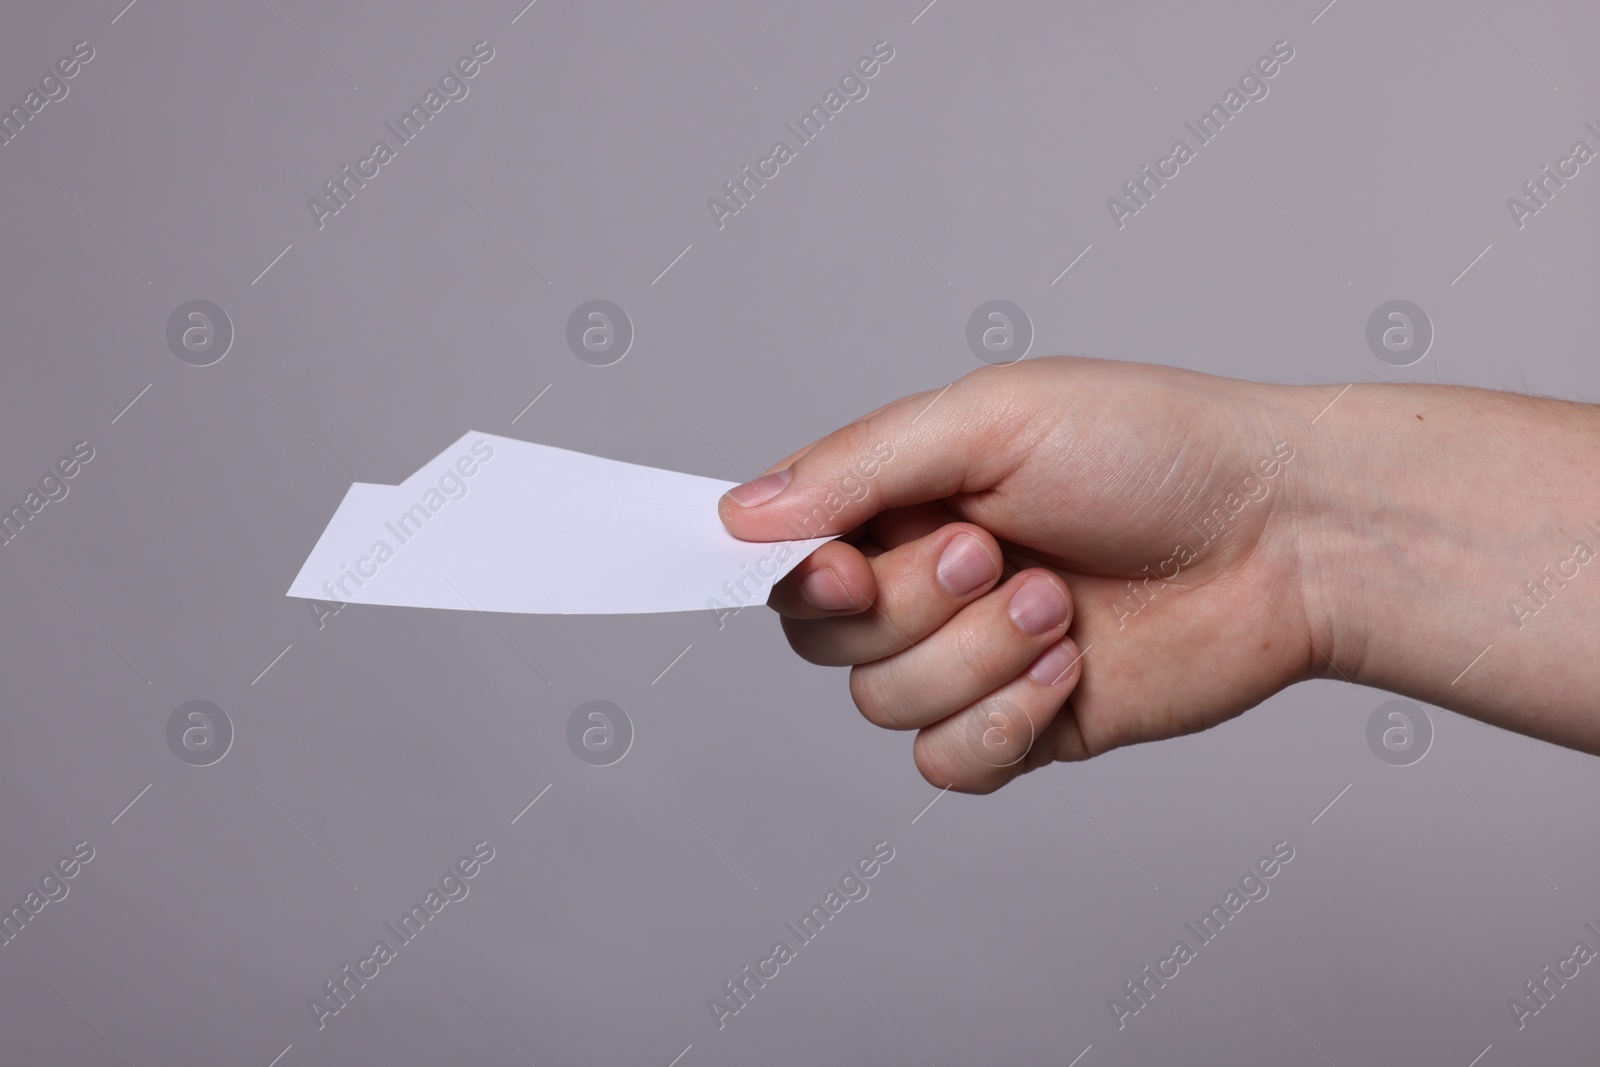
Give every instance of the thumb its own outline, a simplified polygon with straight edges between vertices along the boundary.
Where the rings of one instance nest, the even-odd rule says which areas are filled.
[[[885,510],[941,499],[957,492],[975,492],[992,487],[1014,463],[997,446],[1010,432],[1015,420],[1001,415],[1012,406],[997,402],[993,390],[973,386],[970,375],[940,390],[909,396],[885,406],[829,434],[798,453],[791,464],[730,489],[718,502],[719,515],[730,533],[743,540],[770,541],[809,538],[847,532]]]

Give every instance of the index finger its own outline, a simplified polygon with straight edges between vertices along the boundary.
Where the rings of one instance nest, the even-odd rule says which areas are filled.
[[[974,386],[975,375],[969,375],[927,399],[928,393],[900,399],[829,434],[802,451],[789,465],[731,489],[718,501],[719,514],[731,534],[744,540],[769,541],[825,536],[854,528],[885,509],[938,500],[958,492],[977,492],[997,484],[1016,460],[996,444],[1012,430],[1014,407],[994,401],[987,376]]]
[[[930,397],[940,390],[929,390],[922,393],[912,394],[882,405],[863,415],[860,419],[869,419],[896,405]],[[766,469],[763,475],[790,467],[793,463],[806,454],[819,443],[820,439],[804,446]]]

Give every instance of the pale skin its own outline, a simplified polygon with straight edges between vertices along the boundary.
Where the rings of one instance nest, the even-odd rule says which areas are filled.
[[[1240,381],[1147,364],[1055,357],[978,370],[948,386],[891,402],[788,457],[719,501],[719,515],[735,537],[762,542],[843,532],[803,561],[769,595],[792,647],[809,662],[850,667],[850,693],[866,719],[882,727],[917,731],[912,754],[923,777],[940,788],[989,793],[1029,769],[1205,729],[1240,714],[1296,682],[1323,677],[1386,689],[1557,744],[1600,755],[1600,569],[1600,406],[1447,385],[1282,386]]]

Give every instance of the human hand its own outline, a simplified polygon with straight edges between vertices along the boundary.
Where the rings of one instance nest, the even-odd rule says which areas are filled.
[[[1300,582],[1292,505],[1285,500],[1295,472],[1283,389],[1152,365],[1056,357],[975,371],[944,389],[897,400],[801,450],[720,500],[719,514],[734,536],[762,542],[846,532],[815,552],[774,588],[769,598],[795,651],[813,663],[850,666],[850,693],[867,720],[889,729],[918,729],[913,758],[929,783],[968,792],[990,792],[1024,771],[1058,760],[1081,760],[1124,745],[1195,732],[1239,714],[1278,690],[1320,671]]]

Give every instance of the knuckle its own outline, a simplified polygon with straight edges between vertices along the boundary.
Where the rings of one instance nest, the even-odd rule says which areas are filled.
[[[957,747],[955,736],[945,732],[923,731],[913,745],[913,760],[919,772],[928,783],[937,788],[972,794],[987,794],[998,788],[1006,780],[989,767],[975,764],[969,753],[964,755]]]
[[[990,623],[963,622],[957,624],[953,632],[953,660],[959,663],[972,685],[991,685],[1009,679],[1006,669],[1010,660],[1015,658],[1013,649],[1007,646],[1011,636],[1004,628]]]
[[[852,668],[849,678],[849,687],[852,698],[861,714],[871,723],[882,728],[892,729],[897,728],[900,721],[901,702],[891,695],[892,690],[883,677],[883,671],[858,665]]]
[[[851,471],[859,457],[871,449],[875,433],[870,420],[865,418],[845,425],[831,435],[825,461],[835,471],[838,481]],[[832,484],[829,489],[843,493],[843,486]]]
[[[917,739],[913,746],[913,760],[918,771],[929,784],[937,788],[961,789],[966,771],[960,761],[951,759],[947,745],[933,739],[928,733],[924,732]]]
[[[1015,377],[1011,367],[1007,365],[986,364],[968,372],[958,380],[958,384],[964,383],[966,387],[981,390],[987,390],[1008,379],[1002,376]]]
[[[820,666],[833,666],[842,665],[829,653],[827,643],[821,640],[819,627],[832,620],[803,620],[781,615],[780,625],[793,651],[805,661]]]

